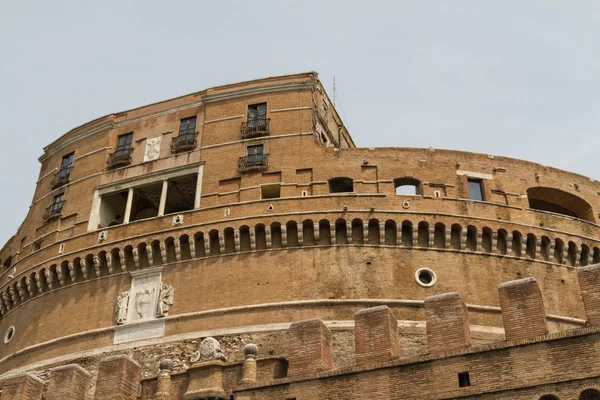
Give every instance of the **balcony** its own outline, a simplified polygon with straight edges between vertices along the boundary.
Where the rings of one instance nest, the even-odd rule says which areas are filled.
[[[108,169],[116,168],[128,165],[131,163],[131,154],[133,150],[132,148],[125,148],[121,149],[118,149],[113,153],[110,154],[107,162]]]
[[[270,135],[270,118],[261,118],[259,119],[252,119],[246,122],[242,122],[241,129],[241,139],[247,139],[266,136]]]
[[[61,200],[53,203],[47,208],[43,216],[43,220],[46,221],[50,221],[59,218],[61,215],[63,207],[65,200]]]
[[[197,142],[196,138],[198,133],[191,133],[189,134],[185,134],[177,136],[172,138],[171,149],[171,153],[177,153],[186,151],[190,151],[195,149]]]
[[[59,170],[54,176],[53,180],[51,181],[51,185],[52,189],[56,189],[68,183],[69,183],[70,171],[71,173],[72,166],[68,166],[70,167],[64,167]]]
[[[255,171],[260,171],[265,170],[268,166],[268,154],[253,154],[239,158],[238,165],[239,173]]]

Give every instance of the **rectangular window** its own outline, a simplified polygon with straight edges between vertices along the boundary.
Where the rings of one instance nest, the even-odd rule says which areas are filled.
[[[260,104],[249,105],[248,108],[248,122],[255,121],[264,121],[266,120],[267,108],[267,103],[262,103]]]
[[[42,244],[43,240],[41,239],[38,240],[33,242],[32,245],[31,251],[32,253],[39,250],[42,246]]]
[[[182,136],[195,135],[196,131],[196,117],[190,117],[192,118],[181,119],[180,123],[179,136]]]
[[[484,201],[483,187],[483,183],[481,180],[475,179],[468,179],[468,186],[470,198],[471,200],[480,201]]]
[[[131,147],[132,140],[133,136],[133,133],[129,133],[122,135],[118,136],[118,141],[117,152],[124,151],[128,151]]]
[[[470,377],[469,372],[463,372],[458,374],[459,387],[466,387],[471,386]]]
[[[261,199],[265,199],[280,198],[281,192],[281,184],[277,183],[275,184],[265,184],[261,186]]]
[[[247,148],[247,151],[249,156],[256,155],[262,155],[264,152],[264,146],[262,145],[256,145],[252,146],[248,146]]]
[[[63,156],[59,173],[59,177],[62,178],[68,177],[71,171],[73,165],[74,153],[74,152],[67,155]]]

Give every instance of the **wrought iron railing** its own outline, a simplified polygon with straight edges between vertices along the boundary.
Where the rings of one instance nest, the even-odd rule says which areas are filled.
[[[65,200],[61,200],[53,203],[47,208],[42,218],[46,221],[48,221],[59,218],[61,215],[63,207]]]
[[[270,118],[259,118],[255,119],[251,119],[246,122],[242,122],[241,129],[241,138],[244,139],[266,136],[270,134]]]
[[[239,158],[238,165],[239,172],[244,172],[262,170],[266,169],[268,166],[268,154],[252,154],[254,155],[249,155]]]
[[[57,173],[56,172],[52,181],[51,180],[51,185],[52,189],[55,189],[69,183],[69,179],[72,168],[72,166],[67,166],[69,167],[64,167],[60,169]]]
[[[196,146],[197,142],[197,133],[186,133],[172,138],[171,148],[171,152],[174,153],[193,150]]]
[[[121,149],[117,148],[115,152],[110,154],[107,163],[109,169],[129,165],[131,162],[131,154],[133,150],[132,148],[123,148]]]

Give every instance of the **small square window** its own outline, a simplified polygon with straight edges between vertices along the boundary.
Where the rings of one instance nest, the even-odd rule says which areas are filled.
[[[470,377],[469,372],[463,372],[458,374],[458,379],[459,387],[464,387],[471,386]]]
[[[483,183],[481,180],[475,179],[468,179],[468,186],[470,198],[471,200],[480,201],[484,201],[483,187]]]
[[[266,184],[261,186],[261,199],[265,199],[280,198],[281,192],[281,184],[277,183],[275,184]]]
[[[32,243],[31,253],[32,251],[32,253],[39,250],[41,248],[42,244],[42,239],[40,239]]]

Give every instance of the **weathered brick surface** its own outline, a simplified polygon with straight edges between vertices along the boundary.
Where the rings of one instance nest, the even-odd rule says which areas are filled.
[[[543,300],[537,281],[533,278],[525,278],[519,280],[507,282],[500,285],[498,290],[506,338],[508,340],[521,339],[540,335],[544,335],[548,332]]]
[[[71,364],[51,369],[50,376],[46,392],[45,400],[88,400],[87,393],[92,380],[92,375],[80,366],[76,364]]]
[[[355,326],[355,345],[356,365],[361,365],[391,360],[401,356],[401,350],[398,332],[398,322],[390,309],[386,306],[379,306],[358,311],[354,316]]]
[[[600,325],[600,264],[596,264],[591,266],[583,267],[578,269],[578,275],[581,292],[587,320],[590,325]]]
[[[43,395],[44,383],[41,379],[34,375],[29,373],[27,373],[5,381],[3,384],[0,400],[41,400]]]
[[[289,368],[288,372],[290,376],[311,374],[333,368],[332,353],[332,336],[330,331],[320,319],[313,319],[294,323],[290,326],[289,333]]]
[[[261,400],[296,398],[300,400],[343,399],[445,399],[478,396],[477,398],[532,399],[532,394],[540,395],[551,388],[556,391],[565,386],[566,399],[575,399],[585,385],[586,380],[598,383],[600,375],[600,365],[597,361],[597,347],[600,342],[600,333],[596,330],[581,329],[579,334],[570,333],[551,335],[549,339],[534,343],[523,340],[486,346],[469,352],[460,351],[456,352],[438,353],[438,357],[420,357],[373,365],[366,368],[349,368],[323,373],[309,380],[289,378],[274,385],[236,391],[236,399]],[[462,372],[469,372],[471,386],[459,387],[458,374]]]
[[[471,339],[469,317],[466,307],[461,298],[459,293],[449,293],[427,297],[424,304],[426,316],[427,336],[428,349],[430,353],[434,353],[463,348],[466,348],[472,345]]]
[[[140,365],[128,356],[120,355],[122,356],[111,356],[101,361],[98,372],[94,400],[134,400],[137,398],[140,381]]]

